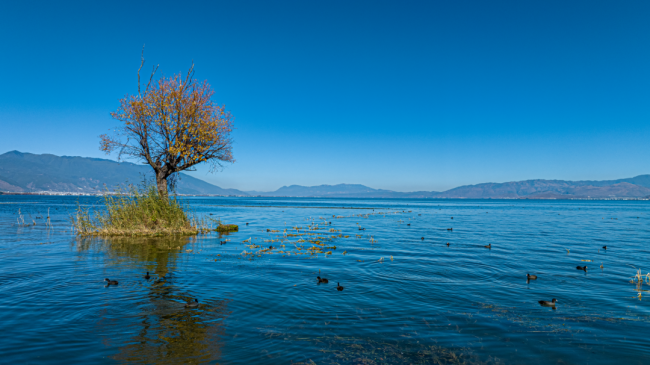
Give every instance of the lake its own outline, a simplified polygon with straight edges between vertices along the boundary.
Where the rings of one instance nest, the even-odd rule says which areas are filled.
[[[3,363],[37,364],[88,363],[197,364],[201,363],[406,364],[419,363],[462,364],[650,364],[650,283],[630,282],[639,269],[650,273],[650,201],[585,201],[251,198],[183,198],[196,213],[240,226],[239,232],[171,238],[77,238],[69,221],[78,204],[101,209],[100,197],[14,196],[0,196],[0,354]],[[184,308],[185,301],[198,298],[198,308]],[[537,301],[557,299],[555,307],[542,306]],[[317,275],[329,279],[329,284],[318,284]],[[106,286],[105,277],[120,283]],[[539,278],[528,282],[527,272]],[[587,271],[575,269],[587,265]]]

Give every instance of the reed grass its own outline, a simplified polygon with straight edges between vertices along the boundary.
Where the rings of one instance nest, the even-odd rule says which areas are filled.
[[[79,205],[76,213],[72,218],[73,227],[78,235],[85,236],[156,236],[179,235],[194,235],[215,230],[215,226],[220,225],[219,221],[209,218],[197,216],[188,206],[183,204],[173,195],[169,197],[161,197],[154,185],[143,185],[139,188],[132,185],[125,190],[119,189],[114,193],[105,192],[103,204],[105,209],[98,210],[91,212],[89,208],[84,208]]]

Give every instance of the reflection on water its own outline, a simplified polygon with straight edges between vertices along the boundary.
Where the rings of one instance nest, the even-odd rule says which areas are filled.
[[[147,238],[85,237],[77,239],[77,249],[81,251],[90,250],[99,250],[112,259],[114,265],[132,265],[138,267],[145,267],[151,274],[149,279],[144,279],[149,291],[132,306],[140,309],[133,322],[137,324],[137,334],[128,339],[127,344],[119,348],[119,352],[111,357],[115,360],[126,363],[159,364],[196,364],[217,361],[220,357],[222,344],[221,337],[225,334],[224,320],[228,315],[228,299],[201,301],[197,308],[185,308],[184,303],[195,298],[174,284],[174,273],[179,256],[187,246],[196,243],[196,237],[179,236],[164,238]],[[109,321],[99,321],[98,331],[111,332],[101,327],[116,325]]]
[[[185,246],[196,242],[196,237],[180,236],[173,236],[165,238],[121,237],[89,237],[76,237],[76,248],[80,251],[95,250],[99,250],[103,252],[112,259],[115,265],[121,265],[131,263],[139,267],[144,263],[147,267],[147,271],[158,274],[161,277],[165,275],[181,253]]]
[[[137,315],[137,321],[140,327],[137,334],[129,339],[127,344],[119,348],[119,352],[112,357],[116,360],[128,363],[159,364],[196,364],[216,361],[221,357],[222,337],[225,332],[224,320],[228,315],[228,300],[219,300],[202,303],[198,308],[185,308],[179,300],[185,300],[186,296],[176,294],[170,279],[152,288],[151,294],[147,300],[148,304],[146,309]]]

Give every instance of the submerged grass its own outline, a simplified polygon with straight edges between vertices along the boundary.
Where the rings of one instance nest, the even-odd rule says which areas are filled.
[[[155,236],[178,235],[192,235],[214,231],[221,222],[209,218],[199,217],[190,210],[188,206],[181,204],[175,196],[169,197],[161,197],[155,186],[145,185],[139,188],[131,186],[125,191],[120,189],[114,194],[105,193],[103,202],[105,209],[91,212],[89,208],[78,207],[76,214],[71,218],[76,234],[84,236]]]

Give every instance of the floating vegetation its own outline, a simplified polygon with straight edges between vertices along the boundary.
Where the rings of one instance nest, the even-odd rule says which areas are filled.
[[[348,363],[374,365],[379,364],[431,364],[470,365],[489,365],[504,364],[499,359],[493,358],[483,360],[469,348],[447,348],[433,344],[424,344],[402,341],[372,340],[373,339],[338,336],[316,337],[301,337],[269,331],[264,334],[267,339],[282,338],[286,341],[297,342],[311,342],[316,346],[323,357],[316,362],[312,359],[302,362],[293,362],[293,364],[311,365],[316,364],[339,364]]]
[[[223,224],[219,224],[215,230],[218,232],[236,232],[240,229],[238,229],[238,225],[232,224],[225,225]]]

